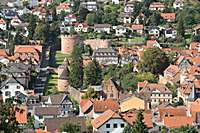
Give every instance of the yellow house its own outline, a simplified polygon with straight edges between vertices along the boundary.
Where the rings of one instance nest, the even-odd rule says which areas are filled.
[[[149,109],[150,105],[149,102],[148,104],[146,100],[145,102],[145,100],[135,96],[131,96],[133,97],[130,97],[126,99],[121,101],[120,104],[120,110],[121,112],[125,112],[130,110],[135,109],[139,110],[140,109],[144,110]]]

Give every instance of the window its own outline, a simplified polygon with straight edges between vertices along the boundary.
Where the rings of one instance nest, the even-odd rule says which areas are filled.
[[[124,126],[124,123],[121,123],[121,128],[124,128],[125,124]]]
[[[110,97],[113,97],[113,94],[110,94]]]
[[[8,89],[10,87],[7,85],[6,84],[5,89]]]
[[[15,87],[18,89],[20,89],[20,86]]]
[[[44,116],[39,116],[39,119],[42,119],[43,117]]]
[[[113,128],[117,128],[117,123],[114,123],[113,126]]]
[[[110,128],[110,124],[106,124],[106,128]]]
[[[15,91],[15,95],[18,95],[20,92],[21,91]]]
[[[5,96],[10,97],[11,96],[11,92],[10,91],[6,91],[5,94]]]

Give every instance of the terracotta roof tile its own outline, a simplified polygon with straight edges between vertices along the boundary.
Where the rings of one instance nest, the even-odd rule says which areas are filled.
[[[191,117],[183,116],[177,116],[173,117],[165,117],[163,121],[165,126],[169,128],[178,128],[182,126],[191,125],[193,124],[193,119]]]
[[[5,20],[1,18],[0,20],[0,24],[6,24],[6,21]]]
[[[102,100],[94,101],[93,104],[94,108],[94,112],[101,112],[101,113],[109,109],[113,110],[114,111],[118,111],[119,109],[119,103],[118,105],[117,101],[115,101],[112,99],[105,99],[107,100]]]
[[[0,49],[0,56],[3,57],[1,56],[5,57],[8,57],[8,55],[5,49]]]
[[[163,19],[168,20],[175,20],[176,18],[176,14],[174,13],[161,13],[160,15]]]
[[[139,25],[138,23],[138,25],[134,24],[130,27],[134,30],[143,30],[144,26],[143,25]]]
[[[150,8],[164,8],[165,7],[163,3],[159,2],[154,2],[150,4]]]
[[[123,114],[121,114],[123,119],[131,125],[134,125],[135,122],[137,117],[137,112],[139,111],[131,111]],[[149,128],[152,128],[153,127],[152,116],[151,112],[145,112],[143,113],[145,125]]]
[[[85,113],[93,104],[91,100],[87,99],[81,99],[80,104],[80,108],[81,106],[82,113]]]
[[[63,9],[64,10],[70,8],[70,4],[68,3],[60,3],[60,5],[56,8],[59,9]]]
[[[92,121],[92,124],[94,128],[98,129],[100,127],[106,122],[112,118],[119,118],[120,119],[121,118],[118,114],[113,111],[109,109],[109,110],[106,111],[98,117]]]
[[[17,111],[15,111],[16,121],[21,124],[26,124],[27,122],[27,112],[28,114],[27,110],[27,106],[22,106],[24,107],[20,107],[18,108],[17,106],[15,110]]]

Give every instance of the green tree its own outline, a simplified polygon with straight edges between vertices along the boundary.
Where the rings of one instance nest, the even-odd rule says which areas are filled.
[[[182,126],[182,127],[170,130],[170,133],[198,133],[197,129],[193,126],[186,125],[188,126]]]
[[[34,34],[34,39],[39,40],[45,42],[49,36],[49,27],[50,29],[49,24],[43,23],[45,22],[41,22],[37,24]]]
[[[133,92],[136,88],[136,82],[134,73],[130,73],[125,75],[124,75],[121,80],[121,84],[122,88],[129,91],[133,90]]]
[[[156,26],[160,24],[161,23],[160,19],[161,21],[161,17],[160,14],[155,12],[156,13],[154,13],[150,16],[149,23],[151,25],[155,26],[156,24]]]
[[[59,129],[60,129],[61,132],[74,133],[80,133],[81,128],[80,125],[70,123],[66,123],[62,125],[61,125]]]
[[[29,17],[29,22],[28,29],[29,33],[28,37],[29,39],[33,39],[34,31],[36,27],[36,17],[35,16],[31,14]]]
[[[185,33],[184,22],[182,18],[183,17],[179,17],[179,19],[177,25],[177,34],[182,37],[184,37]]]
[[[89,65],[84,68],[84,83],[87,85],[100,85],[102,81],[102,72],[101,68],[99,64],[96,60],[93,60]]]
[[[169,60],[165,53],[161,49],[157,48],[151,48],[144,51],[144,55],[142,56],[140,61],[138,65],[139,70],[142,72],[150,72],[154,74],[162,74],[164,70],[168,67],[169,63]]]
[[[89,87],[86,93],[84,93],[86,94],[81,97],[84,99],[94,99],[98,98],[98,94],[94,91],[94,88]]]
[[[86,17],[89,12],[86,8],[80,7],[79,11],[78,12],[79,17],[78,20],[80,22],[84,22],[86,18]]]
[[[137,115],[137,116],[133,129],[133,133],[148,133],[148,130],[144,122],[144,118],[143,113],[142,111],[139,111]]]
[[[129,124],[127,124],[124,129],[123,132],[124,133],[133,133],[133,127]]]
[[[19,128],[19,123],[16,121],[15,112],[14,106],[12,102],[13,102],[12,100],[8,100],[4,103],[0,103],[1,108],[0,109],[0,132],[7,133],[18,133],[22,132]]]
[[[137,82],[141,82],[145,80],[149,81],[147,82],[156,83],[157,81],[157,76],[155,75],[150,72],[146,72],[140,73],[142,72],[138,73],[135,75],[135,77]]]
[[[76,45],[73,50],[71,56],[72,61],[71,62],[70,67],[69,82],[70,85],[75,88],[79,88],[82,87],[83,83],[83,65],[82,58],[81,54],[82,54],[80,49],[79,46]]]
[[[87,14],[86,20],[87,24],[91,26],[92,25],[94,25],[96,18],[96,17],[95,13],[91,13]]]

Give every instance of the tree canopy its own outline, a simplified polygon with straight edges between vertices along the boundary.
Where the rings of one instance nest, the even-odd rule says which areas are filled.
[[[140,61],[138,65],[139,70],[142,72],[150,72],[154,74],[162,74],[164,70],[168,67],[169,63],[169,60],[165,53],[161,49],[157,48],[152,48],[145,50],[143,55],[144,56],[142,56]]]
[[[80,128],[81,130],[80,125],[68,123],[66,123],[62,125],[61,124],[60,128],[59,128],[61,132],[74,133],[80,133]]]

